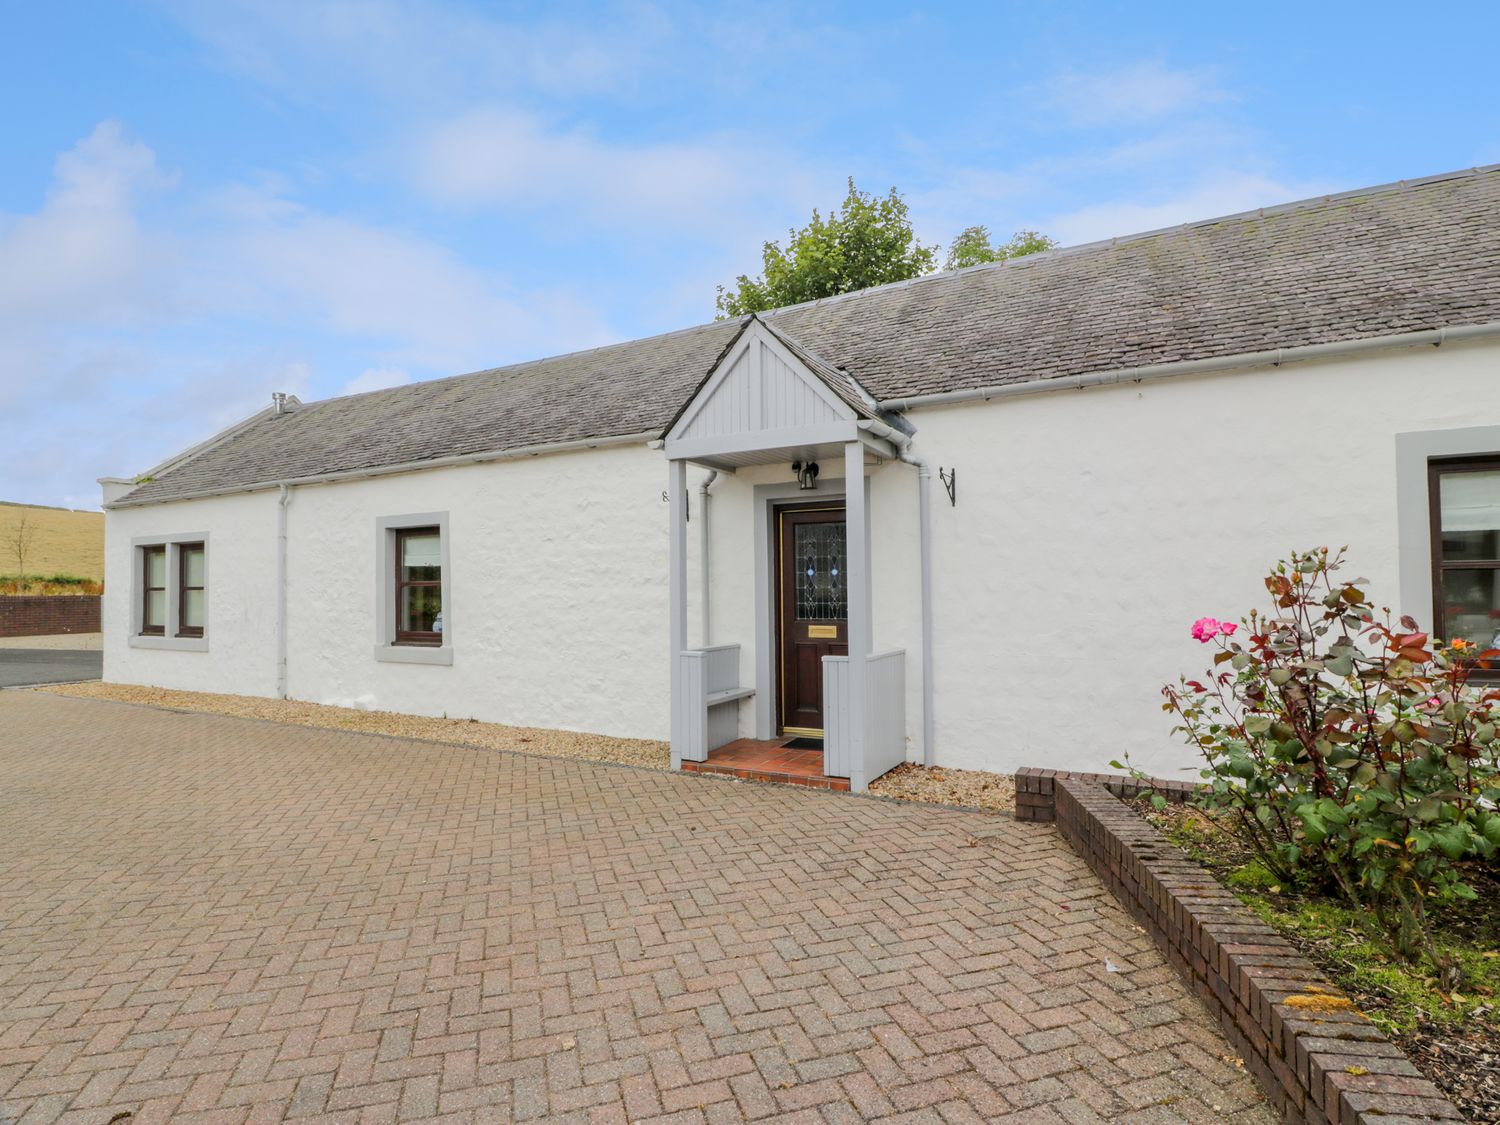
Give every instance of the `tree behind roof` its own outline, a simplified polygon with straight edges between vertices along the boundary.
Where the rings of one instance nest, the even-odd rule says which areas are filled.
[[[991,234],[987,227],[980,225],[966,228],[951,242],[944,266],[946,271],[1015,258],[1055,248],[1058,244],[1054,239],[1033,230],[1025,229],[1016,232],[1007,243],[992,244]]]
[[[882,198],[859,190],[850,177],[844,203],[825,218],[815,209],[807,227],[790,230],[785,248],[775,240],[764,243],[762,276],[754,279],[740,274],[733,289],[718,286],[716,304],[719,319],[764,311],[921,276],[935,268],[937,248],[922,245],[915,235],[905,200],[894,187]],[[994,244],[987,226],[966,227],[950,244],[944,268],[949,270],[1014,258],[1056,247],[1058,242],[1033,230],[1022,229],[1006,243]]]
[[[884,198],[857,190],[851,176],[842,209],[832,211],[825,220],[815,209],[807,227],[790,231],[786,248],[771,240],[763,245],[763,275],[755,280],[740,274],[732,291],[720,285],[716,302],[720,318],[739,316],[920,276],[934,268],[937,249],[920,244],[910,222],[907,204],[894,187]]]

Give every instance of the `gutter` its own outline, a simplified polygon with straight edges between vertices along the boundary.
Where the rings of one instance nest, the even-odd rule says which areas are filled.
[[[1480,324],[1454,326],[1403,334],[1253,352],[1122,369],[1109,370],[970,389],[914,395],[879,402],[882,411],[902,412],[910,408],[1041,394],[1049,392],[1145,381],[1236,369],[1251,368],[1358,354],[1383,349],[1424,345],[1441,346],[1446,343],[1500,336],[1500,321]]]
[[[858,429],[873,436],[890,442],[898,451],[904,449],[909,443],[911,439],[909,434],[903,432],[881,421],[865,419],[857,422]]]
[[[418,461],[267,481],[237,487],[199,490],[156,499],[124,500],[103,506],[111,509],[151,505],[229,495],[251,493],[274,489],[357,480],[444,467],[508,460],[600,448],[638,444],[657,437],[657,430],[633,434],[544,443],[506,450],[454,455]]]

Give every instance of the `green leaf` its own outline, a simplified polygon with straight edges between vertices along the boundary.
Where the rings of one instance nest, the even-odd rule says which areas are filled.
[[[1301,817],[1304,833],[1309,843],[1316,845],[1322,842],[1328,836],[1328,829],[1322,819],[1315,814],[1305,812]]]
[[[1342,677],[1350,676],[1354,670],[1354,661],[1353,656],[1347,653],[1326,661],[1325,668],[1329,673]]]
[[[1455,861],[1461,859],[1467,850],[1467,833],[1463,825],[1451,825],[1441,831],[1434,834],[1434,839],[1439,848],[1448,859]]]

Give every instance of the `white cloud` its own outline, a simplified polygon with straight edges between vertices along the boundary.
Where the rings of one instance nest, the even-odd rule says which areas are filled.
[[[106,121],[56,160],[52,185],[39,212],[8,219],[0,215],[0,316],[21,328],[54,317],[59,309],[88,308],[96,321],[129,317],[147,304],[162,301],[164,257],[170,256],[171,246],[154,241],[140,227],[134,212],[139,197],[171,187],[173,178],[161,172],[149,147],[126,140],[118,123]]]
[[[1136,124],[1196,110],[1229,100],[1229,94],[1220,87],[1211,69],[1172,69],[1159,60],[1144,60],[1111,70],[1089,73],[1068,70],[1053,77],[1039,91],[1044,104],[1062,113],[1070,123],[1081,126]]]
[[[664,225],[671,230],[693,225],[709,231],[781,210],[790,200],[807,198],[815,179],[792,154],[736,137],[709,138],[688,143],[621,144],[604,139],[584,128],[554,129],[534,115],[504,108],[482,108],[439,123],[414,141],[411,163],[419,188],[436,199],[459,204],[495,204],[567,210],[593,221],[634,227]]]
[[[352,5],[334,0],[183,0],[174,6],[184,21],[227,68],[294,96],[311,97],[324,90],[346,91],[352,86],[386,100],[460,101],[525,91],[569,98],[630,90],[639,76],[666,61],[671,22],[654,4],[636,3],[596,12],[587,19],[545,16],[531,21],[510,21],[434,0],[424,3],[377,0]]]
[[[339,395],[354,395],[404,385],[412,381],[412,375],[407,371],[398,367],[381,366],[368,368],[344,385],[339,391]]]
[[[587,347],[611,337],[601,318],[575,297],[561,291],[517,293],[494,274],[466,264],[444,246],[410,232],[371,225],[286,203],[258,193],[239,192],[224,202],[216,214],[226,233],[207,238],[215,278],[206,288],[211,298],[234,292],[238,308],[279,324],[307,324],[341,337],[368,340],[375,357],[435,370],[464,369],[492,364],[498,356],[543,354],[561,347]]]
[[[297,205],[267,188],[231,187],[206,196],[185,191],[159,169],[152,150],[107,122],[58,158],[46,202],[34,213],[0,219],[0,404],[7,440],[0,443],[0,498],[50,501],[79,494],[81,480],[141,469],[261,407],[274,389],[311,397],[408,381],[414,373],[445,374],[604,342],[615,337],[595,310],[567,290],[517,294],[495,273],[474,267],[440,244],[405,231],[358,222]],[[359,351],[370,366],[351,380],[329,358]]]
[[[1179,224],[1214,218],[1319,195],[1339,189],[1324,182],[1287,183],[1255,173],[1237,173],[1225,171],[1211,175],[1189,190],[1172,194],[1147,196],[1151,201],[1125,200],[1095,204],[1052,216],[1043,227],[1067,246],[1148,231]]]

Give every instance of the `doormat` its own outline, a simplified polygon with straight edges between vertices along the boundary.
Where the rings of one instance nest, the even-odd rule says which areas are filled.
[[[808,750],[823,751],[824,743],[822,739],[806,737],[797,737],[792,739],[784,745],[783,749]]]

